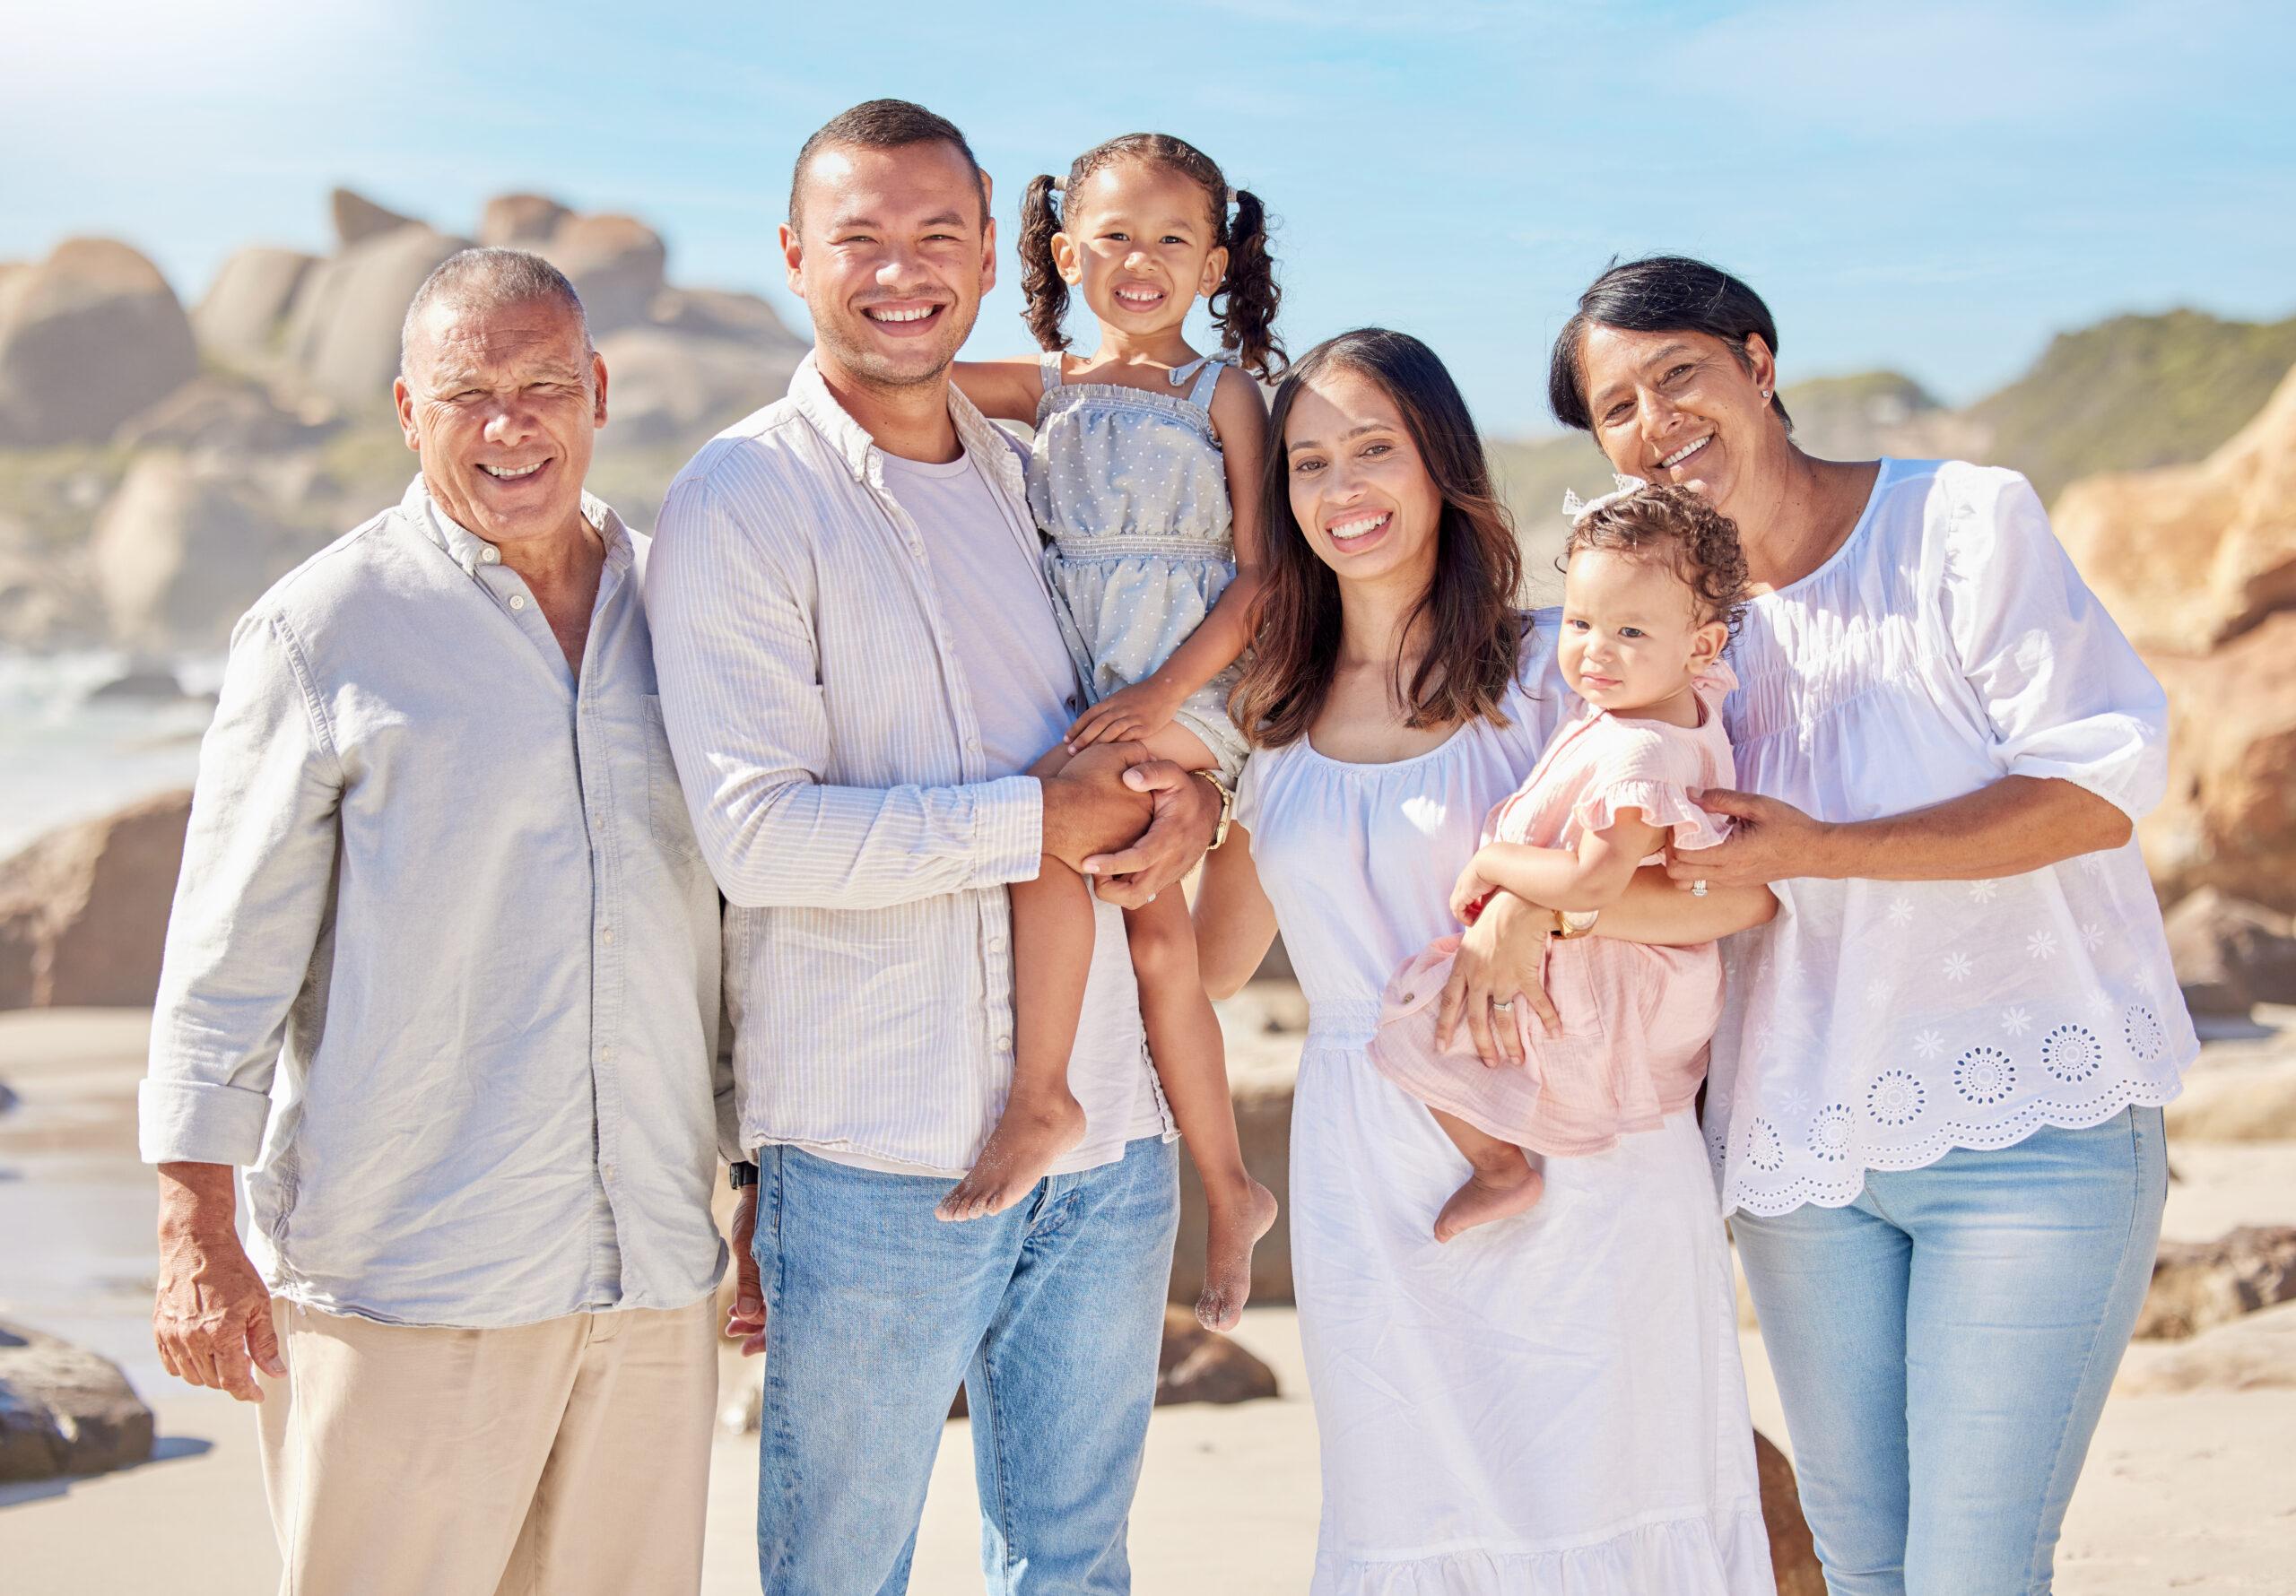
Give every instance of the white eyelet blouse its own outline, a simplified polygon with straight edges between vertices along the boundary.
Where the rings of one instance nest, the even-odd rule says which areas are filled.
[[[1778,1214],[1806,1201],[1837,1207],[1859,1195],[1866,1170],[1916,1168],[1955,1148],[2005,1147],[2044,1125],[2079,1127],[2172,1097],[2199,1047],[2172,973],[2157,902],[2135,843],[2005,880],[1922,882],[1795,879],[1776,884],[1782,908],[1773,924],[1726,942],[1726,1006],[1714,1045],[1705,1124],[1727,1210]],[[2062,778],[2100,795],[2135,820],[2161,799],[2167,776],[2163,692],[2063,553],[2034,490],[2018,473],[1958,463],[1883,460],[1866,512],[1844,545],[1810,577],[1753,602],[1731,657],[1743,684],[1724,705],[1741,785],[1834,822],[1885,817],[1965,794],[2007,775]]]

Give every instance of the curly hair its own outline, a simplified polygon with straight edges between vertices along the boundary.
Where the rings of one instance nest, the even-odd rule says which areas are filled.
[[[1736,525],[1694,490],[1669,484],[1647,484],[1600,505],[1577,521],[1557,566],[1563,568],[1578,550],[1613,550],[1652,559],[1665,559],[1692,592],[1700,625],[1719,620],[1735,638],[1749,595],[1748,568]]]
[[[1243,369],[1262,378],[1280,375],[1288,359],[1273,329],[1282,298],[1267,242],[1268,223],[1263,202],[1248,190],[1231,189],[1217,164],[1196,148],[1171,135],[1140,132],[1109,140],[1077,157],[1064,181],[1042,173],[1031,179],[1023,195],[1019,242],[1027,325],[1042,350],[1066,350],[1072,343],[1063,328],[1070,291],[1057,268],[1051,240],[1062,228],[1062,194],[1075,194],[1096,171],[1125,160],[1143,161],[1163,167],[1196,183],[1205,192],[1213,243],[1228,251],[1227,273],[1207,303],[1223,350],[1234,351]]]

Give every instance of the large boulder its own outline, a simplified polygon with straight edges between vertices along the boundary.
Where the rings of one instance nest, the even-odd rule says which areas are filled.
[[[2249,1141],[2296,1140],[2296,1058],[2282,1057],[2193,1071],[2187,1075],[2181,1094],[2165,1108],[2166,1131],[2172,1143],[2189,1141]]]
[[[180,866],[190,804],[189,792],[175,792],[147,799],[99,820],[77,823],[48,833],[0,864],[0,1010],[33,1007],[149,1006],[155,999],[165,928]]]
[[[2296,1298],[2296,1227],[2241,1227],[2215,1240],[2203,1243],[2168,1241],[2159,1246],[2151,1283],[2134,1334],[2138,1340],[2181,1340],[2257,1310]]]
[[[292,249],[259,246],[242,248],[227,259],[190,317],[200,347],[231,365],[251,368],[260,367],[277,357],[287,316],[308,274],[318,263],[317,257]]]
[[[1196,1402],[1228,1404],[1278,1396],[1278,1383],[1273,1370],[1230,1337],[1205,1330],[1187,1309],[1173,1306],[1167,1309],[1160,1353],[1155,1405]]]
[[[116,643],[142,654],[220,647],[233,622],[274,578],[292,565],[298,538],[239,478],[207,469],[174,453],[150,453],[138,457],[98,517],[89,550],[92,577]]]
[[[2139,646],[2198,651],[2250,628],[2266,615],[2296,603],[2296,371],[2292,371],[2259,413],[2234,437],[2199,464],[2090,477],[2068,485],[2052,510],[2055,528],[2090,585]]]
[[[2146,658],[2167,691],[2171,712],[2170,773],[2166,799],[2139,827],[2147,861],[2165,899],[2172,900],[2204,886],[2215,886],[2281,912],[2296,911],[2296,611],[2278,613],[2200,658],[2154,653]]]
[[[2171,1395],[2203,1391],[2240,1392],[2265,1389],[2296,1389],[2296,1301],[2256,1312],[2181,1342],[2132,1345],[2112,1388],[2116,1396]]]
[[[155,1433],[153,1416],[115,1365],[91,1353],[37,1331],[0,1323],[0,1484],[99,1473],[149,1460]]]
[[[480,245],[535,249],[547,244],[562,222],[573,213],[569,208],[553,199],[535,194],[517,194],[497,196],[486,202],[475,234]]]
[[[626,215],[602,213],[568,217],[539,251],[571,280],[581,300],[594,339],[646,321],[652,302],[665,289],[665,247],[658,234],[640,221]]]
[[[607,367],[610,428],[601,441],[613,448],[629,448],[705,437],[783,395],[804,353],[802,347],[788,348],[644,325],[623,328],[598,339],[598,350]]]
[[[310,423],[275,403],[265,389],[253,383],[203,374],[122,425],[114,440],[128,450],[172,449],[206,457],[252,459],[309,446],[325,435],[328,428]]]
[[[101,238],[67,239],[43,261],[0,279],[0,447],[106,440],[123,421],[164,396],[196,373],[197,355],[190,321],[164,277],[148,258],[124,243]]]
[[[2291,916],[2205,886],[2178,902],[2166,915],[2166,932],[2175,970],[2187,1006],[2196,1013],[2246,1014],[2257,1002],[2296,1003],[2296,935],[2292,935]]]
[[[390,387],[399,366],[401,328],[413,295],[433,269],[468,242],[421,226],[404,226],[354,244],[311,271],[297,297],[283,339],[290,366],[308,388],[363,420],[380,421],[391,414]]]
[[[419,224],[414,219],[392,211],[349,189],[337,186],[330,194],[331,218],[339,243],[346,248],[404,227]]]
[[[810,344],[791,333],[768,301],[754,294],[732,291],[672,288],[657,296],[648,308],[648,319],[654,325],[682,333],[766,348],[793,350],[800,358]]]

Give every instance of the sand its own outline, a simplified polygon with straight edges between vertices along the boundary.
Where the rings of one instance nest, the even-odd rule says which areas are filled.
[[[249,1414],[224,1398],[165,1379],[148,1347],[152,1176],[135,1160],[132,1109],[149,1018],[135,1012],[65,1012],[0,1016],[0,1077],[23,1098],[0,1127],[0,1314],[71,1338],[118,1359],[160,1415],[161,1459],[121,1474],[44,1486],[0,1488],[0,1588],[15,1596],[166,1590],[177,1596],[240,1596],[274,1588],[277,1576]],[[2152,1596],[2165,1591],[2296,1593],[2296,1390],[2114,1398],[2069,1518],[2056,1582],[2061,1596]],[[1238,1338],[1277,1370],[1284,1395],[1238,1407],[1158,1410],[1131,1531],[1136,1590],[1243,1596],[1304,1590],[1318,1511],[1316,1442],[1292,1309],[1251,1308]],[[2167,1233],[2196,1240],[2239,1223],[2296,1223],[2296,1143],[2176,1144]],[[925,1514],[912,1591],[923,1596],[978,1592],[978,1528],[968,1427],[948,1426]],[[717,1444],[704,1590],[717,1596],[758,1591],[751,1533],[756,1463],[751,1440],[728,1436]],[[1786,1437],[1758,1333],[1744,1340],[1756,1422],[1781,1442]]]

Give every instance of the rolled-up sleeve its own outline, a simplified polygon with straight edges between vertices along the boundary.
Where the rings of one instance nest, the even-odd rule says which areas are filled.
[[[288,1017],[306,978],[332,890],[342,776],[303,658],[283,620],[250,614],[235,631],[215,716],[203,744],[182,866],[165,941],[147,1076],[139,1092],[139,1141],[144,1160],[250,1165],[258,1158],[271,1109],[270,1089]]]
[[[675,486],[660,516],[648,567],[646,594],[666,731],[699,841],[726,898],[740,907],[873,908],[1034,878],[1041,859],[1042,793],[1036,779],[1022,776],[952,785],[844,786],[826,781],[831,739],[809,603],[744,520],[802,512],[763,493],[745,494],[738,514],[703,480]]]
[[[1975,492],[1952,506],[1943,584],[1943,614],[1966,676],[1991,724],[1995,759],[2004,775],[2066,780],[2109,802],[2135,822],[2161,801],[2167,780],[2167,703],[2161,686],[2081,577],[2052,532],[2039,498],[2022,474],[1987,471],[1978,479],[1996,492]]]

